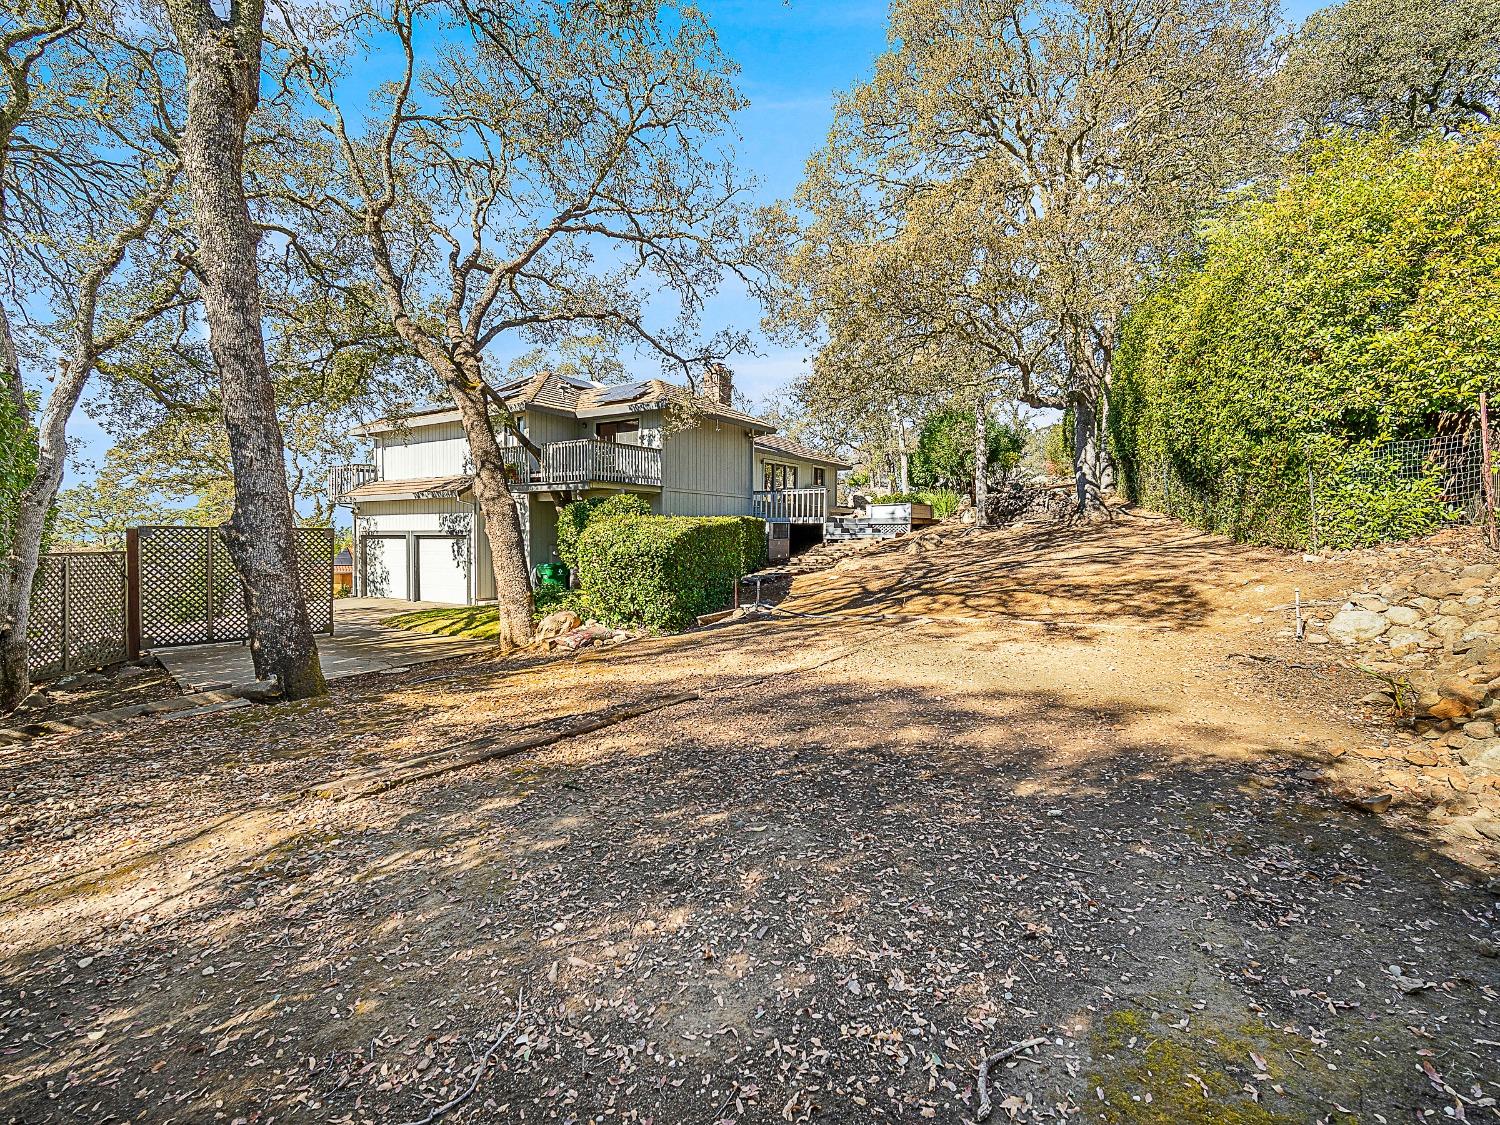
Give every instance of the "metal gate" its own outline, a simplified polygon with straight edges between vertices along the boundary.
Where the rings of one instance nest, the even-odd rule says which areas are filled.
[[[129,647],[132,657],[149,648],[248,639],[248,616],[245,589],[232,562],[220,528],[154,524],[127,531],[126,566],[130,591],[128,621]],[[333,632],[333,532],[332,528],[294,528],[298,567],[311,625],[315,633]]]
[[[32,592],[28,633],[30,675],[38,683],[72,672],[106,666],[127,658],[126,608],[127,600],[125,553],[117,551],[103,552],[61,552],[40,555]]]

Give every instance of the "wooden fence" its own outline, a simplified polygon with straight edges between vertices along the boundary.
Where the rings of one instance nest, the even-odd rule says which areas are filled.
[[[41,557],[31,599],[29,668],[33,679],[39,682],[137,657],[147,648],[247,639],[248,621],[244,588],[217,527],[158,525],[128,530],[126,551],[49,553]],[[296,528],[295,532],[300,576],[313,630],[320,633],[333,632],[333,532],[331,528]]]

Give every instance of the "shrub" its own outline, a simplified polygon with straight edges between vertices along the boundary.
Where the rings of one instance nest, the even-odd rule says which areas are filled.
[[[592,615],[616,625],[641,625],[667,632],[691,626],[697,616],[727,606],[740,576],[762,564],[765,554],[764,521],[750,517],[685,518],[681,517],[637,516],[588,521],[577,542],[578,572],[584,600]]]
[[[556,536],[557,542],[556,551],[558,558],[572,570],[577,569],[577,542],[582,532],[593,520],[650,515],[650,504],[638,494],[625,492],[603,497],[577,500],[563,507],[559,513]]]
[[[1390,136],[1334,137],[1313,147],[1273,196],[1243,200],[1206,228],[1202,251],[1138,304],[1124,326],[1117,354],[1107,422],[1126,496],[1238,538],[1287,546],[1307,544],[1344,547],[1430,532],[1447,518],[1439,482],[1384,464],[1378,450],[1386,442],[1430,437],[1440,415],[1469,412],[1500,360],[1500,130],[1487,129],[1459,139],[1433,138],[1407,149]]]

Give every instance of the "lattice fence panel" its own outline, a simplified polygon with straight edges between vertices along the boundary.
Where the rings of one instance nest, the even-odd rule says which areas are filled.
[[[202,643],[213,639],[210,629],[210,544],[218,529],[207,527],[153,526],[138,528],[138,587],[134,592],[138,602],[142,648]]]
[[[215,641],[235,641],[247,639],[249,635],[249,621],[244,586],[235,567],[222,534],[218,533],[210,537],[212,556],[212,593],[213,615],[211,635]]]
[[[219,528],[163,525],[138,529],[138,593],[142,647],[156,647],[242,640],[248,638],[248,614],[244,589]],[[332,570],[334,537],[331,528],[299,528],[295,530],[295,546],[310,618],[314,632],[333,632]]]
[[[126,590],[125,558],[122,552],[43,554],[33,588],[31,621],[29,630],[31,675],[38,681],[54,678],[66,672],[98,668],[124,660],[127,654],[125,626]]]
[[[32,591],[28,632],[30,673],[33,679],[39,681],[55,678],[65,672],[64,603],[64,557],[44,554],[40,559]]]
[[[315,633],[333,633],[333,587],[334,531],[330,528],[302,527],[296,529],[296,543],[300,576],[312,628]]]

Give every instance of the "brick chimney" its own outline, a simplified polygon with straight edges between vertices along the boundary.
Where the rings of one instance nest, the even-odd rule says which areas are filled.
[[[715,363],[708,367],[702,378],[702,388],[704,396],[723,406],[731,406],[733,398],[733,373],[726,365]]]

